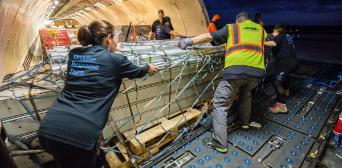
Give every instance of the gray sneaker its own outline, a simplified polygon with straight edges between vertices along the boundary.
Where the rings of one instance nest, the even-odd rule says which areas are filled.
[[[221,153],[226,153],[228,152],[228,148],[222,148],[216,145],[214,145],[213,140],[212,138],[204,138],[203,140],[203,144],[208,147],[211,148],[212,148]]]
[[[248,125],[251,127],[253,127],[259,129],[263,126],[259,123],[255,121],[252,122]]]

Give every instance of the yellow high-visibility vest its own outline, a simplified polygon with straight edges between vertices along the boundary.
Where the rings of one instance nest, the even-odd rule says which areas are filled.
[[[226,47],[225,64],[225,68],[232,66],[248,66],[263,69],[265,69],[264,60],[263,55],[264,57],[264,40],[267,34],[266,35],[265,31],[262,26],[249,20],[244,21],[244,22],[236,24],[227,24],[229,36],[227,40]]]

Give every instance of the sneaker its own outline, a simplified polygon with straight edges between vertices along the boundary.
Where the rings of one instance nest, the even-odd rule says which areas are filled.
[[[253,127],[259,129],[262,127],[261,124],[255,121],[252,122],[248,125],[251,127]]]
[[[273,106],[269,108],[269,110],[270,112],[275,114],[280,113],[287,113],[288,111],[287,107],[285,106],[287,105],[282,103],[276,102]]]
[[[228,148],[222,148],[213,144],[213,139],[211,138],[204,138],[203,140],[203,144],[208,147],[211,148],[212,148],[221,153],[226,153],[228,152]]]
[[[284,92],[283,92],[285,97],[289,97],[290,95],[290,91],[288,90],[284,90]]]
[[[249,125],[243,125],[242,124],[241,129],[246,131],[249,130]]]

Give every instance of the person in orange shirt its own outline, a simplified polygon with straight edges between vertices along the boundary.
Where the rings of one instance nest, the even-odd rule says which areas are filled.
[[[210,33],[218,31],[217,27],[216,27],[215,23],[221,19],[220,15],[216,14],[217,15],[214,15],[209,25],[208,26],[208,32]]]

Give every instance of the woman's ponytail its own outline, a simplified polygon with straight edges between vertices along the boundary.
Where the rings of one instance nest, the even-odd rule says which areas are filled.
[[[78,33],[77,38],[79,42],[82,46],[87,46],[93,43],[93,37],[91,31],[90,31],[88,26],[86,25],[84,25],[80,27]]]
[[[80,44],[83,46],[93,45],[100,44],[102,43],[103,39],[109,35],[113,35],[114,33],[114,26],[110,23],[104,20],[99,20],[101,21],[94,21],[89,24],[89,26],[85,25],[79,28],[77,38]]]

